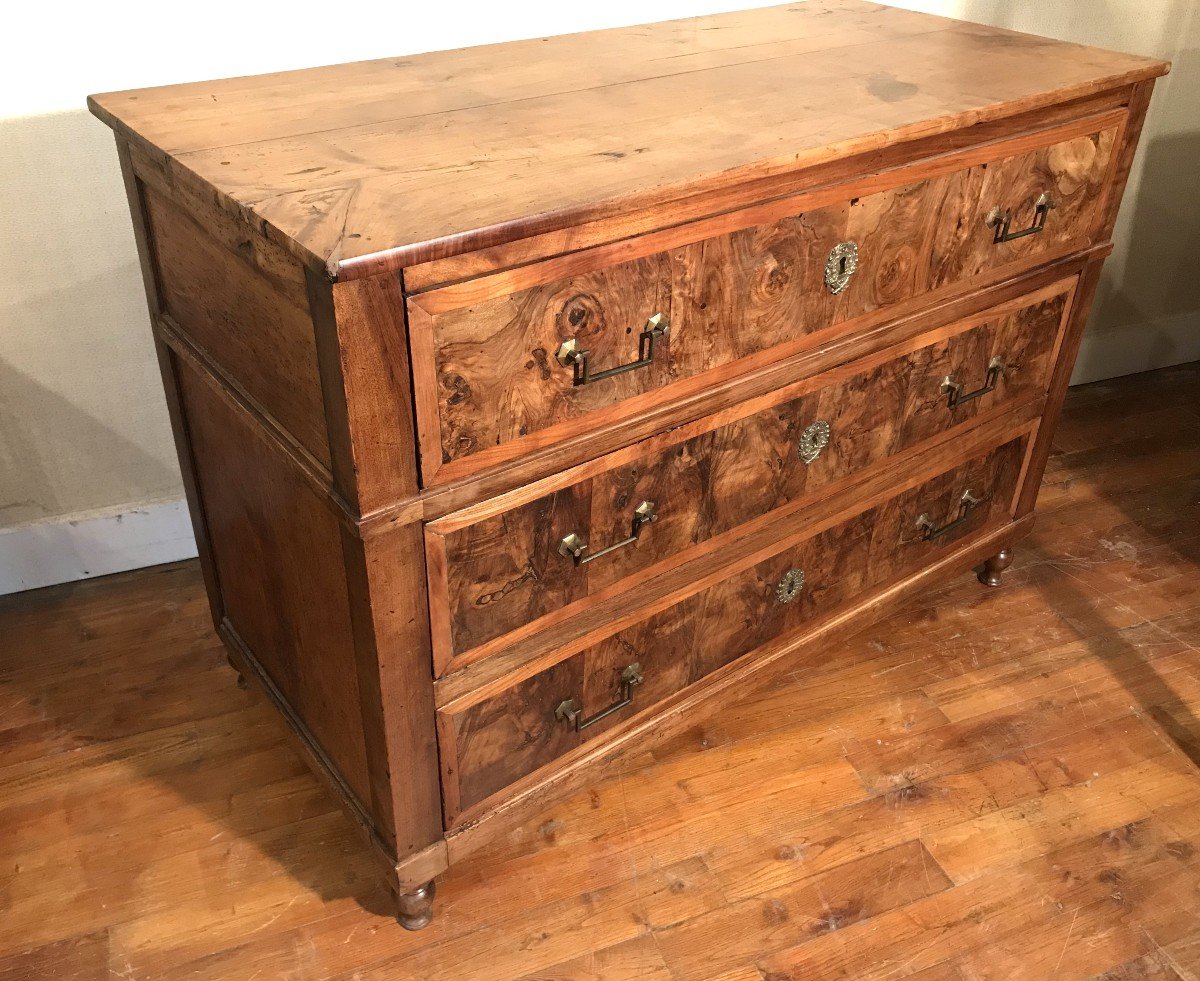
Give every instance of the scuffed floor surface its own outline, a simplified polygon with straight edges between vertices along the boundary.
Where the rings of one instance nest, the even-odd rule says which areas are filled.
[[[1042,495],[1040,523],[998,591],[965,577],[849,644],[839,658],[800,663],[787,681],[753,695],[528,824],[442,879],[434,925],[412,935],[387,918],[389,896],[358,838],[283,741],[281,724],[256,696],[239,691],[211,629],[197,565],[188,563],[0,600],[0,978],[577,978],[724,979],[841,978],[1197,978],[1200,970],[1200,364],[1073,390]]]

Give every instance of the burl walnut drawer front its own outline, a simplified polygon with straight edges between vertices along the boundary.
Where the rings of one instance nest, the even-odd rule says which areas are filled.
[[[460,710],[440,714],[439,729],[447,785],[455,789],[447,798],[448,821],[517,780],[710,673],[805,622],[835,610],[865,590],[888,582],[930,561],[934,554],[984,528],[1008,519],[1026,445],[1023,437],[1014,439],[984,457],[974,459],[725,579],[504,691]]]
[[[520,453],[530,438],[571,420],[956,283],[965,283],[992,269],[1026,264],[1088,244],[1093,238],[1123,112],[1113,112],[1059,129],[916,164],[861,182],[771,203],[715,219],[416,295],[409,300],[422,471],[426,484],[452,479]]]
[[[454,658],[647,567],[834,482],[860,473],[898,452],[986,413],[1044,393],[1055,346],[1075,288],[1072,278],[914,339],[906,344],[780,391],[764,409],[759,401],[602,459],[595,475],[551,478],[555,489],[499,511],[491,502],[427,525],[434,650],[439,672]]]

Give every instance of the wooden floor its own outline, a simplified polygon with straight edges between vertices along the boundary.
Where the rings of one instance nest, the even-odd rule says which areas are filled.
[[[284,742],[280,723],[256,696],[238,691],[210,625],[197,565],[189,563],[0,599],[0,978],[540,978],[765,979],[917,976],[921,978],[1200,978],[1200,377],[1200,364],[1073,390],[1041,500],[1042,519],[1001,589],[987,590],[968,576],[847,645],[838,660],[798,663],[791,679],[748,698],[586,793],[555,807],[440,881],[437,919],[425,932],[406,933],[387,917],[389,898],[363,846]]]

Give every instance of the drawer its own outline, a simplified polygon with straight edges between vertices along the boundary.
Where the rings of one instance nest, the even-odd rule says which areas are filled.
[[[604,458],[579,475],[569,473],[534,486],[523,503],[488,503],[431,523],[426,527],[435,659],[440,674],[453,659],[564,606],[605,589],[622,578],[840,480],[852,478],[894,454],[991,411],[1044,393],[1053,354],[1075,287],[1072,278],[913,339],[904,346],[847,365],[758,401]]]
[[[595,738],[726,664],[810,621],[852,603],[859,594],[884,585],[940,557],[940,553],[980,531],[1008,521],[1026,446],[1024,435],[987,454],[938,475],[849,520],[783,548],[772,557],[749,566],[525,680],[473,704],[439,713],[439,728],[449,820],[590,739]],[[604,715],[613,704],[629,703]]]
[[[829,189],[589,251],[409,297],[422,475],[426,485],[456,478],[553,439],[553,428],[633,399],[621,411],[637,411],[637,397],[828,329],[1005,267],[1027,264],[1091,243],[1122,113],[1113,113],[1042,135],[1046,143],[1030,150],[1031,136],[915,165],[858,184]]]

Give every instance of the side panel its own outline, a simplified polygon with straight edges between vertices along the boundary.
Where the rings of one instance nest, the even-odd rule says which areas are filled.
[[[343,559],[340,522],[331,508],[245,415],[218,394],[215,384],[182,364],[178,373],[182,407],[190,429],[199,493],[210,534],[210,545],[227,625],[260,664],[292,710],[361,802],[371,801],[360,708],[346,569]]]
[[[195,195],[181,194],[149,160],[118,140],[164,381],[214,620],[239,670],[258,680],[297,738],[299,751],[342,803],[394,875],[397,850],[411,855],[442,839],[420,526],[398,527],[364,542],[353,515],[416,488],[403,309],[397,278],[356,284],[344,291],[346,336],[338,334],[330,285],[315,279],[265,239]]]
[[[161,308],[154,315],[163,316],[226,375],[224,380],[244,394],[259,413],[292,437],[322,468],[329,469],[330,455],[323,411],[312,320],[308,308],[303,269],[297,264],[273,263],[269,273],[253,260],[258,242],[248,229],[243,240],[232,248],[209,233],[195,218],[151,185],[141,185]]]

